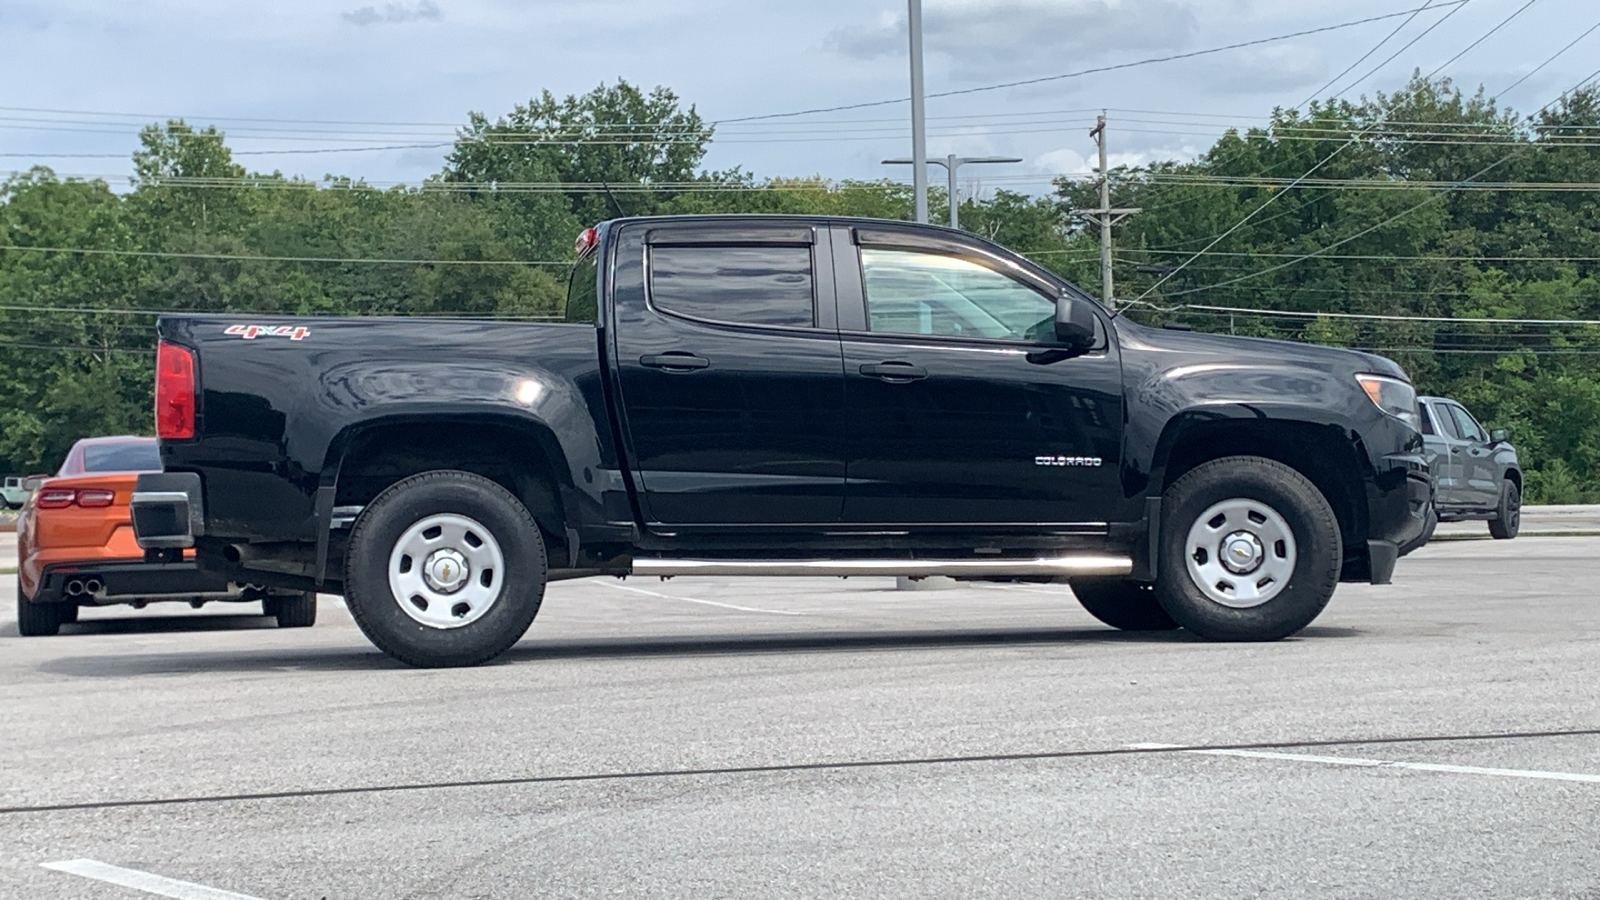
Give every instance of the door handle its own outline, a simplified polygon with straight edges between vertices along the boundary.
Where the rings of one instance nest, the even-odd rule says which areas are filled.
[[[1456,454],[1460,454],[1462,451],[1462,449],[1458,447],[1451,447],[1451,453]]]
[[[908,363],[896,361],[889,361],[878,364],[864,364],[859,367],[859,371],[862,375],[879,378],[890,383],[907,383],[927,377],[927,372],[925,368]]]
[[[686,352],[678,351],[673,351],[667,353],[641,356],[640,364],[645,367],[684,372],[707,368],[711,365],[709,360]]]

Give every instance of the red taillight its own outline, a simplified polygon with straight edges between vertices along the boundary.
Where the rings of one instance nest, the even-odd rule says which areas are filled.
[[[111,506],[115,498],[115,492],[107,490],[82,490],[77,492],[76,502],[78,506],[85,508],[103,508]]]
[[[155,415],[158,438],[178,440],[194,438],[195,434],[196,390],[194,353],[189,349],[163,341],[159,344],[156,369],[155,402]]]
[[[36,498],[36,507],[40,509],[59,509],[71,506],[76,498],[76,491],[68,489],[41,489]]]
[[[580,259],[584,258],[590,254],[598,244],[598,230],[593,226],[582,231],[575,241],[575,251]]]

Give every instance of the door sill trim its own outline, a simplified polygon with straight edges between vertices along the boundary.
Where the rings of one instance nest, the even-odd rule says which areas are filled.
[[[1095,554],[1040,558],[939,560],[857,559],[754,560],[748,559],[697,560],[646,558],[633,560],[631,574],[643,576],[701,575],[706,576],[871,576],[1083,576],[1124,577],[1132,574],[1133,562],[1129,556]]]

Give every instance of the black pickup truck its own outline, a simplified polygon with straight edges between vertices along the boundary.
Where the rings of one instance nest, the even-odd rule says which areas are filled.
[[[415,666],[475,665],[518,642],[536,616],[547,581],[597,575],[893,575],[1067,581],[1091,614],[1121,629],[1180,628],[1218,640],[1272,640],[1296,633],[1320,614],[1340,580],[1387,583],[1399,556],[1420,542],[1431,492],[1413,387],[1393,361],[1359,352],[1143,327],[1113,314],[1048,270],[969,233],[896,222],[815,217],[623,218],[584,232],[563,322],[353,318],[162,317],[156,408],[164,473],[142,476],[133,506],[139,540],[154,559],[194,546],[200,564],[254,584],[342,593],[359,627],[385,652]]]

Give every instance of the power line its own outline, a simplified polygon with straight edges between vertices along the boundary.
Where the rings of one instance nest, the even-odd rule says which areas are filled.
[[[0,245],[0,251],[8,251],[162,258],[170,258],[241,261],[326,263],[416,265],[509,266],[553,265],[568,266],[572,264],[571,260],[540,261],[404,259],[253,255],[127,250],[87,248],[41,247],[17,245]]]
[[[1182,304],[1176,307],[1158,307],[1150,303],[1151,307],[1167,311],[1195,310],[1223,314],[1242,314],[1296,318],[1325,318],[1395,322],[1418,322],[1517,325],[1571,326],[1600,326],[1600,320],[1570,319],[1513,319],[1482,317],[1452,317],[1346,313],[1321,311],[1301,312],[1193,304]]]
[[[962,95],[1051,82],[1140,66],[1186,59],[1348,28],[1407,15],[1423,9],[1442,9],[1448,6],[1459,7],[1470,0],[1450,0],[1432,7],[1431,1],[1425,6],[1312,29],[1184,53],[1086,69],[1058,75],[1015,81],[992,85],[927,94],[930,99]],[[908,102],[909,97],[824,107],[785,113],[777,113],[716,120],[709,124],[716,126],[754,121],[759,121],[882,106]]]
[[[1463,8],[1465,3],[1454,7],[1444,16],[1437,20],[1397,50],[1382,62],[1348,84],[1334,94],[1335,100],[1382,69],[1399,56],[1446,22]],[[1436,68],[1435,73],[1440,69]]]
[[[1437,68],[1441,69],[1453,63],[1481,44],[1490,37],[1497,33],[1516,18],[1540,0],[1528,0],[1525,4],[1517,9],[1487,32],[1447,61]]]
[[[1302,175],[1286,187],[1284,191],[1274,193],[1237,223],[1217,236],[1201,251],[1178,265],[1142,293],[1137,299],[1143,299],[1160,287],[1198,258],[1200,254],[1213,248],[1224,239],[1237,231],[1285,194],[1313,175],[1324,166],[1353,144],[1368,130],[1376,126],[1379,122],[1375,122],[1361,133],[1357,134],[1314,165]],[[1374,228],[1364,230],[1323,249],[1330,249],[1353,240],[1385,224],[1395,221],[1399,218],[1445,194],[1441,193],[1430,197],[1421,203],[1409,208],[1398,216],[1392,217]],[[1530,0],[1509,17],[1497,25],[1486,34],[1466,49],[1470,49],[1480,44],[1484,39],[1500,30],[1505,24],[1525,10],[1538,0]],[[1458,5],[1449,14],[1402,48],[1395,55],[1404,50],[1445,20],[1463,7]],[[1467,181],[1469,182],[1486,173],[1511,158],[1511,154],[1499,161],[1482,170]],[[1440,71],[1463,54],[1459,53],[1444,64],[1435,68],[1427,77],[1430,81]],[[1299,260],[1295,260],[1262,271],[1259,275],[1295,264]],[[1219,287],[1255,276],[1247,276],[1217,285]],[[1190,292],[1201,289],[1189,289],[1184,292]],[[1550,104],[1546,104],[1542,109],[1548,108]],[[1383,65],[1387,65],[1387,59]],[[1345,91],[1341,90],[1340,95]],[[1391,56],[1391,60],[1395,57]]]
[[[1596,30],[1600,28],[1600,22],[1595,23],[1550,57],[1507,87],[1501,90],[1497,96],[1502,96],[1519,86]]]
[[[1413,22],[1423,12],[1431,7],[1432,0],[1428,1],[1424,6],[1415,10],[1391,32],[1360,57],[1297,105],[1296,109],[1306,106],[1315,100],[1321,92],[1329,88],[1371,56]],[[1462,8],[1458,5],[1456,9]]]

